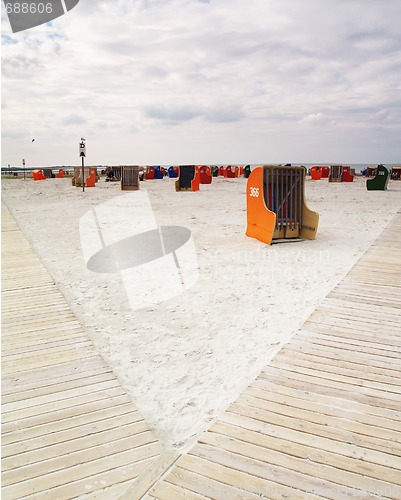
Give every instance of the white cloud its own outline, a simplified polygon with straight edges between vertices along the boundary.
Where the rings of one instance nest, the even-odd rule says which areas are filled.
[[[83,116],[76,114],[72,114],[63,118],[61,122],[63,126],[64,125],[70,125],[85,124],[86,122],[85,118]]]
[[[300,123],[319,127],[329,125],[335,125],[335,120],[329,119],[331,118],[323,113],[317,112],[319,113],[316,113],[310,114],[304,117],[300,120]]]
[[[254,163],[275,161],[314,162],[317,141],[326,152],[328,161],[338,145],[338,129],[342,129],[344,146],[353,156],[343,160],[349,162],[399,161],[401,151],[394,137],[400,132],[401,114],[400,82],[401,74],[401,39],[399,28],[401,5],[398,0],[386,0],[386,9],[376,0],[325,0],[280,0],[209,0],[105,0],[94,2],[82,0],[72,11],[51,23],[12,35],[6,19],[2,19],[3,43],[3,162],[17,164],[25,146],[24,137],[36,136],[37,144],[30,152],[32,164],[76,164],[77,142],[83,133],[88,142],[88,161],[95,164],[138,163],[176,164],[184,157],[186,162]],[[370,149],[371,137],[380,135],[381,143]],[[307,137],[313,127],[313,142]],[[376,134],[381,126],[387,133]]]

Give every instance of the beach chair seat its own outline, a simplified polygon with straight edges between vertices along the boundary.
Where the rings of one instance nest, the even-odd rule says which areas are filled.
[[[224,167],[223,168],[223,176],[226,178],[233,178],[237,177],[237,171],[238,167],[234,167],[234,166],[229,165]]]
[[[175,183],[175,187],[176,191],[198,191],[200,183],[200,177],[199,170],[193,165],[179,166],[179,175]]]
[[[121,166],[121,190],[139,190],[139,166]]]
[[[379,190],[387,190],[388,183],[390,174],[390,170],[386,165],[381,164],[377,166],[376,175],[373,179],[368,179],[366,182],[366,186],[368,191]]]
[[[320,166],[312,166],[310,169],[310,175],[312,180],[320,180],[322,177],[322,170]]]
[[[171,166],[168,169],[168,177],[171,178],[177,178],[179,174],[179,167]]]
[[[46,176],[44,175],[42,170],[34,170],[33,169],[32,174],[34,181],[45,180],[46,180]]]
[[[353,182],[354,178],[353,172],[349,166],[345,166],[344,165],[342,174],[341,179],[342,182]]]
[[[201,185],[202,184],[209,184],[213,181],[212,180],[211,168],[207,166],[199,166],[195,167],[199,170],[199,176]]]
[[[53,175],[52,170],[53,169],[48,168],[44,168],[43,171],[43,175],[47,178],[52,178]]]
[[[155,168],[154,166],[154,179],[159,179],[159,180],[164,178],[164,175],[162,171],[160,166],[156,166]]]
[[[316,235],[319,217],[317,213],[309,209],[305,202],[305,177],[306,171],[305,167],[293,167],[265,165],[254,169],[249,176],[247,183],[247,226],[246,235],[268,244],[275,240],[297,239],[302,238],[314,240]]]

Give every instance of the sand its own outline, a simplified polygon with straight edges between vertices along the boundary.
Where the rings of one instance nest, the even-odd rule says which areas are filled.
[[[159,439],[166,448],[184,452],[191,447],[199,433],[209,427],[293,335],[322,300],[350,269],[401,207],[401,182],[390,181],[388,191],[366,191],[366,179],[356,177],[354,183],[330,183],[326,180],[306,181],[306,200],[309,207],[321,216],[316,240],[268,246],[246,236],[246,180],[215,178],[211,185],[202,185],[199,192],[175,192],[173,178],[141,182],[141,192],[122,192],[118,183],[106,183],[103,177],[94,188],[72,188],[71,179],[50,179],[43,181],[12,179],[2,181],[2,198],[90,337]],[[162,288],[171,290],[170,297],[154,304],[148,302],[150,288],[132,297],[136,289],[127,292],[126,281],[128,270],[114,272],[93,272],[87,268],[81,244],[90,229],[91,214],[102,213],[105,229],[112,242],[130,231],[129,226],[137,223],[142,204],[149,201],[153,210],[140,217],[145,229],[150,224],[185,227],[191,231],[191,242],[194,257],[186,269],[187,287],[180,292],[169,284],[170,261],[159,260],[156,274]]]

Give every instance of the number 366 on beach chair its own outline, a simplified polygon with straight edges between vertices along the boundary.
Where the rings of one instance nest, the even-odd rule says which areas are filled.
[[[267,244],[271,244],[272,240],[294,238],[315,239],[318,225],[319,215],[307,207],[304,199],[305,167],[270,166],[266,165],[252,170],[247,182],[247,226],[246,235],[257,239]]]

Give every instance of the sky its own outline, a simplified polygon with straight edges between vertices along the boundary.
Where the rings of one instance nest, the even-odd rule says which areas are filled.
[[[81,0],[73,10],[49,23],[13,34],[2,1],[2,166],[21,166],[24,158],[27,166],[80,165],[79,144],[81,137],[86,139],[86,165],[268,164],[285,163],[401,164],[401,0]]]

